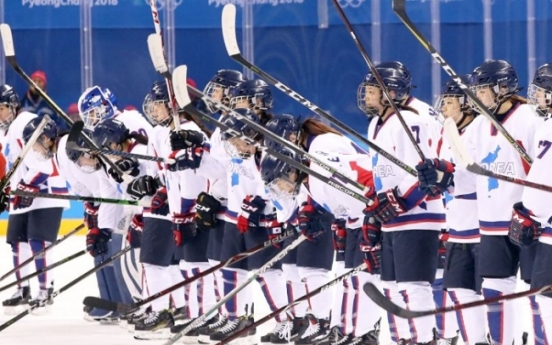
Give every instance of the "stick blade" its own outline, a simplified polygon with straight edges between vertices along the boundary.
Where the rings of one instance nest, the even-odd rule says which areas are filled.
[[[392,9],[397,12],[404,12],[405,10],[405,0],[393,0],[392,3]]]
[[[229,56],[241,55],[241,53],[237,42],[236,31],[235,22],[236,24],[236,6],[233,4],[228,4],[224,6],[222,14],[222,22],[221,24],[223,32],[223,37],[226,49]]]
[[[396,305],[385,296],[376,285],[368,282],[363,287],[364,292],[366,293],[371,300],[387,312],[399,316],[403,318],[413,318],[418,316],[416,312],[409,311]]]
[[[156,71],[162,74],[168,72],[168,68],[165,59],[163,47],[162,40],[161,36],[157,34],[150,34],[147,40],[148,48],[152,62]]]
[[[117,312],[122,313],[126,313],[136,308],[135,306],[127,304],[119,303],[95,297],[88,296],[84,298],[83,303],[85,306]]]
[[[3,46],[4,52],[6,57],[11,57],[15,56],[15,52],[14,47],[12,34],[11,29],[9,25],[5,23],[1,23],[3,24],[0,24],[0,32],[2,39]]]
[[[456,124],[452,118],[447,118],[444,122],[443,126],[444,128],[444,134],[446,138],[450,145],[455,157],[464,168],[466,168],[471,165],[475,164],[475,162],[468,152],[463,143],[458,131]]]
[[[175,97],[180,108],[184,108],[188,105],[191,104],[191,100],[189,96],[187,81],[187,67],[188,66],[184,65],[179,66],[173,71],[172,80],[175,96]]]

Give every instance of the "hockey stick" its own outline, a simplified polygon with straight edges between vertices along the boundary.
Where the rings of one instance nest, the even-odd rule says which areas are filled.
[[[292,145],[287,141],[283,140],[271,132],[247,118],[209,97],[208,97],[198,90],[183,83],[186,79],[187,67],[183,65],[176,68],[174,72],[173,79],[177,100],[181,108],[203,120],[211,123],[220,128],[222,132],[227,133],[233,137],[237,137],[253,145],[271,155],[287,163],[305,173],[324,182],[346,194],[366,204],[371,205],[373,201],[341,184],[341,182],[346,182],[352,184],[357,187],[358,183],[343,175],[329,165],[319,162],[320,166],[333,174],[329,177],[325,176],[305,166],[291,158],[272,149],[264,147],[259,142],[254,142],[249,138],[231,128],[210,116],[199,111],[192,105],[187,91],[190,91],[195,95],[211,103],[216,107],[226,111],[231,115],[246,123],[259,132],[267,135],[267,137],[273,138],[285,146]],[[305,154],[303,150],[298,149],[301,153]]]
[[[215,345],[221,345],[226,344],[239,337],[243,334],[253,329],[270,320],[276,316],[288,310],[302,302],[307,300],[316,295],[353,276],[360,272],[366,268],[366,264],[364,263],[323,285],[294,300],[294,301],[265,316],[259,320],[239,331],[226,338],[220,342]]]
[[[456,159],[458,159],[460,164],[472,173],[497,179],[531,188],[552,192],[552,186],[545,185],[518,178],[500,174],[486,169],[476,163],[466,149],[458,132],[456,124],[451,118],[447,118],[444,122],[444,134],[450,145]]]
[[[269,240],[250,249],[234,256],[208,269],[181,282],[156,293],[141,301],[130,304],[119,303],[95,297],[85,297],[83,301],[84,305],[96,308],[122,313],[126,313],[149,303],[156,299],[191,283],[200,278],[210,274],[222,268],[240,261],[248,257],[290,237],[294,235],[295,231],[291,229],[273,239]]]
[[[139,201],[128,200],[122,199],[100,198],[90,197],[86,197],[74,195],[55,194],[43,193],[35,193],[16,190],[12,190],[10,194],[13,195],[23,196],[37,198],[60,199],[61,200],[70,200],[88,202],[106,203],[123,205],[142,206]]]
[[[56,113],[62,117],[68,124],[72,125],[73,121],[69,117],[42,89],[38,87],[34,81],[27,75],[19,65],[16,59],[11,29],[8,24],[2,23],[4,24],[0,24],[0,33],[2,40],[6,60],[15,71],[28,85],[33,86],[36,91],[45,102],[56,111]],[[124,179],[128,182],[130,181],[129,176],[121,171],[118,166],[105,157],[100,155],[100,157]],[[92,140],[88,136],[83,133],[83,137],[86,143],[92,147],[98,148]]]
[[[77,145],[77,141],[79,137],[83,134],[82,131],[84,127],[84,123],[81,121],[76,121],[71,127],[66,144],[66,148],[78,151],[84,152],[95,155],[99,154],[108,155],[114,155],[126,158],[132,158],[142,160],[152,161],[162,163],[166,163],[170,164],[174,163],[174,159],[166,159],[159,157],[132,153],[128,152],[105,149],[96,149],[84,148]]]
[[[294,249],[300,244],[308,238],[304,235],[300,235],[297,239],[292,242],[261,267],[250,274],[248,278],[240,285],[235,288],[218,301],[213,307],[203,314],[196,318],[181,331],[170,338],[164,345],[170,345],[175,343],[179,339],[204,321],[208,316],[215,312],[228,301],[231,299],[259,276],[264,273],[269,269],[277,262],[284,258],[290,251]]]
[[[334,124],[343,131],[349,134],[372,149],[374,152],[378,153],[413,176],[417,176],[417,171],[391,154],[387,152],[355,131],[350,127],[328,113],[273,77],[250,62],[241,54],[237,41],[235,29],[236,9],[235,5],[231,4],[224,5],[222,16],[222,25],[224,42],[229,56],[243,66],[249,69],[283,92],[303,105],[318,115]]]
[[[332,0],[333,3],[337,10],[349,33],[368,66],[370,71],[377,81],[383,94],[397,116],[403,128],[406,132],[409,139],[415,148],[422,161],[425,161],[425,156],[418,144],[411,131],[411,130],[406,123],[400,111],[395,103],[391,98],[382,78],[368,55],[364,47],[357,37],[357,36],[352,26],[340,5],[338,0]]]
[[[494,126],[497,130],[501,132],[506,139],[519,154],[528,164],[532,164],[532,160],[526,152],[493,115],[489,111],[485,106],[473,93],[444,59],[431,44],[419,31],[407,15],[405,7],[405,0],[393,0],[392,5],[394,11],[404,24],[418,40],[421,44],[441,66],[445,71],[456,83],[466,95],[476,106],[481,114],[483,114]]]
[[[116,260],[127,252],[132,248],[128,246],[122,250],[115,254],[109,258],[103,261],[98,265],[94,267],[65,285],[59,289],[53,292],[50,298],[52,299],[56,297],[60,294],[67,290],[87,277],[92,274],[106,266],[112,262]],[[48,300],[44,300],[39,303],[32,306],[6,322],[0,325],[0,332],[32,312],[35,309],[45,306]]]
[[[34,259],[43,254],[52,248],[56,246],[85,227],[85,224],[80,224],[79,226],[72,230],[63,237],[58,239],[54,242],[49,245],[36,253],[32,256],[0,277],[0,281],[1,281],[8,277],[15,272],[20,270],[20,269],[34,260]]]
[[[16,158],[11,167],[4,177],[0,181],[0,192],[3,192],[7,185],[9,184],[10,180],[15,173],[18,168],[26,155],[40,136],[49,118],[46,114],[37,127],[27,143],[23,147],[17,158]]]
[[[431,316],[448,312],[461,310],[486,305],[492,303],[526,297],[547,292],[552,290],[552,285],[550,285],[511,294],[504,295],[467,303],[422,311],[414,311],[403,308],[395,304],[391,301],[380,291],[378,287],[371,283],[366,283],[363,287],[364,292],[379,306],[387,312],[405,319],[417,318],[427,316]]]
[[[168,67],[165,55],[162,38],[160,34],[152,34],[148,36],[147,41],[151,59],[156,71],[164,77],[167,84],[167,88],[169,95],[171,112],[173,117],[174,127],[175,131],[180,131],[180,120],[172,83],[172,77]],[[156,0],[151,0],[153,4]]]
[[[80,251],[69,256],[41,269],[34,272],[13,282],[6,285],[0,288],[0,292],[5,290],[13,286],[21,283],[41,274],[70,261],[83,255],[87,253],[86,249],[81,251]]]

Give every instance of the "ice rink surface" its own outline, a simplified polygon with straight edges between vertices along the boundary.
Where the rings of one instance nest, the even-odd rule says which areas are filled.
[[[87,296],[98,296],[94,273],[84,280],[58,296],[52,306],[50,314],[41,316],[31,315],[26,316],[0,333],[0,345],[94,345],[163,344],[165,341],[141,341],[133,339],[132,334],[116,325],[102,325],[84,320],[82,299]],[[55,285],[58,289],[94,266],[92,256],[86,255],[78,258],[55,269]],[[58,246],[55,252],[55,261],[59,260],[83,249],[84,245],[84,236],[73,236]],[[0,237],[0,276],[13,267],[10,248],[5,242],[5,237]],[[255,311],[258,318],[268,314],[269,310],[258,284],[254,282],[255,300]],[[531,316],[525,299],[517,301],[518,310],[524,317],[524,330],[529,332],[529,344],[534,344],[530,326]],[[380,338],[380,344],[385,345],[390,343],[389,333],[386,318],[382,318],[382,324]],[[272,330],[274,323],[270,321],[257,329],[258,337]],[[10,297],[16,289],[12,288],[0,293],[0,300],[4,300]],[[31,281],[32,296],[37,293],[38,285],[36,278]],[[14,316],[3,315],[3,310],[0,314],[0,325]],[[0,287],[12,282],[12,277],[0,282]],[[521,334],[516,340],[516,345],[520,343]],[[526,289],[520,283],[519,289]],[[461,339],[457,344],[462,344]]]

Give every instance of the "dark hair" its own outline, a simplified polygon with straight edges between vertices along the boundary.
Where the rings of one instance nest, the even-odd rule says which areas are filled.
[[[274,116],[274,115],[270,113],[266,113],[265,111],[261,111],[259,115],[260,120],[260,124],[264,127]]]
[[[309,118],[302,123],[301,128],[301,132],[305,133],[309,135],[319,135],[329,133],[337,134],[338,135],[342,135],[342,134],[328,125],[320,121],[313,118]]]
[[[518,95],[519,94],[514,94],[508,99],[510,100],[514,103],[528,104],[527,103],[527,99]]]
[[[407,105],[402,104],[398,104],[397,107],[400,110],[404,110],[412,112],[416,114],[417,115],[419,115],[419,112],[415,109]]]
[[[133,132],[128,135],[127,140],[130,139],[134,139],[137,143],[145,145],[149,144],[148,143],[148,137],[137,132]]]

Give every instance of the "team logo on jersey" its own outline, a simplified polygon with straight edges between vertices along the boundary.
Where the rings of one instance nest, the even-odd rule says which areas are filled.
[[[338,0],[339,5],[343,8],[351,7],[352,8],[356,8],[360,7],[365,0]]]
[[[481,162],[481,166],[488,170],[501,174],[515,176],[515,166],[513,162],[496,162],[499,153],[501,149],[501,147],[497,145],[497,146],[493,152],[489,152],[485,158]],[[488,191],[496,189],[499,187],[499,181],[495,178],[488,178]]]
[[[231,185],[234,186],[239,184],[240,182],[240,177],[243,176],[248,178],[252,180],[254,179],[253,175],[250,169],[246,167],[244,167],[241,163],[244,161],[241,159],[236,159],[234,158],[229,162],[228,169],[231,173]]]
[[[372,169],[375,189],[378,191],[382,190],[382,183],[381,178],[391,176],[395,176],[392,165],[388,165],[378,164],[379,158],[379,154],[376,153],[372,158]]]

